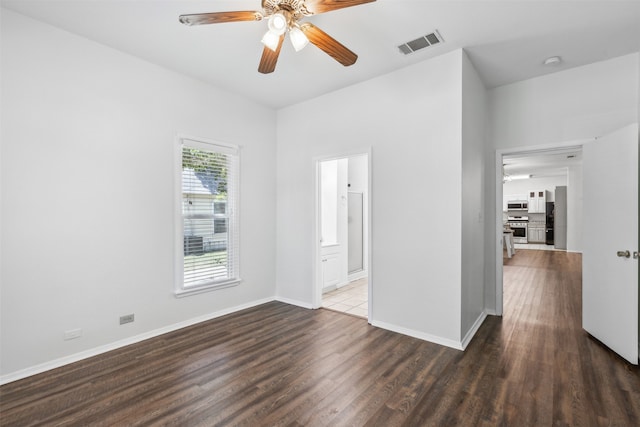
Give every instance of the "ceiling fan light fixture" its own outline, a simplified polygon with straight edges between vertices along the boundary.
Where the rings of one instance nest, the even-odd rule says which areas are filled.
[[[518,175],[508,175],[508,179],[509,181],[516,180],[520,180],[533,178],[531,174],[520,174]]]
[[[288,23],[288,19],[282,11],[277,12],[271,15],[268,21],[268,26],[269,30],[278,36],[284,34],[287,29]]]
[[[269,30],[265,34],[261,40],[262,41],[263,45],[275,52],[277,49],[279,43],[280,37],[281,36]]]
[[[258,73],[267,74],[274,72],[284,39],[289,31],[292,45],[296,51],[303,49],[309,42],[345,67],[353,65],[358,58],[356,54],[325,32],[310,22],[300,23],[304,18],[334,10],[375,2],[377,0],[261,0],[261,11],[229,11],[191,14],[179,16],[179,21],[187,25],[195,25],[216,24],[234,22],[267,20],[268,30],[260,40],[264,46],[258,67]]]
[[[292,27],[289,32],[290,40],[296,52],[302,50],[309,42],[308,38],[300,28],[296,27]]]

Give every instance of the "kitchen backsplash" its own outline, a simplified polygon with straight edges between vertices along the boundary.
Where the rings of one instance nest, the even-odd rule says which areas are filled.
[[[536,224],[544,226],[546,221],[546,215],[542,213],[535,213],[513,212],[503,212],[503,224],[506,224],[508,220],[508,216],[515,215],[521,215],[528,216],[529,220],[529,225]]]
[[[529,220],[529,225],[536,224],[540,224],[544,225],[546,220],[546,215],[542,213],[530,213],[528,214]]]

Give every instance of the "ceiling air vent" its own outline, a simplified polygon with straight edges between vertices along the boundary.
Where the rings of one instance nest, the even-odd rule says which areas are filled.
[[[426,35],[398,46],[399,50],[406,55],[414,52],[421,49],[443,42],[443,40],[437,30],[432,33]]]

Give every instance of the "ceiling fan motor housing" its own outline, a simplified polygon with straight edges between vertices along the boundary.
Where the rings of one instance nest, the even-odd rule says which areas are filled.
[[[290,13],[293,20],[296,21],[305,16],[314,15],[307,8],[304,0],[263,0],[263,8],[266,16],[269,16],[279,11],[285,11]]]

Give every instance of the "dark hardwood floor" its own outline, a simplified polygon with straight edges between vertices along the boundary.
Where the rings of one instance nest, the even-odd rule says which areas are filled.
[[[147,425],[208,426],[314,426],[363,425],[396,426],[640,426],[640,370],[622,360],[584,332],[580,326],[580,254],[521,250],[505,263],[505,317],[488,317],[464,353],[367,325],[366,320],[322,309],[313,311],[275,302],[239,312],[0,387],[1,426],[53,425],[104,426]]]

